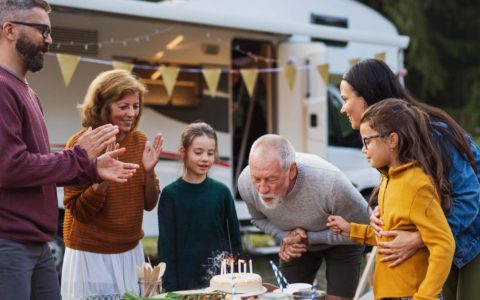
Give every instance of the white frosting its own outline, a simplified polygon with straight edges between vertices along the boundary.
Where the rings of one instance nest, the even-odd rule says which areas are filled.
[[[211,289],[216,290],[227,292],[232,292],[232,286],[233,282],[231,277],[234,276],[235,286],[235,293],[248,293],[257,292],[262,290],[262,279],[260,275],[253,273],[233,273],[235,274],[227,273],[229,274],[218,275],[214,276],[210,281],[210,285]]]

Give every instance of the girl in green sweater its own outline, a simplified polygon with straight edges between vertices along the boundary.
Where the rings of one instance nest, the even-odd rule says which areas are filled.
[[[226,185],[207,176],[208,172],[215,162],[217,155],[217,137],[215,131],[207,123],[200,122],[191,124],[184,129],[181,136],[181,145],[179,152],[184,164],[184,171],[182,176],[164,188],[161,194],[158,210],[159,232],[158,252],[160,261],[166,262],[167,266],[164,278],[163,286],[166,291],[171,291],[195,289],[208,287],[209,278],[208,271],[212,267],[208,260],[221,252],[228,252],[234,254],[240,253],[242,249],[239,229],[239,225],[231,192]]]

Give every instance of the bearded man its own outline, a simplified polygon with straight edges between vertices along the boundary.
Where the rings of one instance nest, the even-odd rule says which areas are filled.
[[[254,225],[264,232],[283,242],[280,252],[280,269],[290,283],[302,282],[312,283],[324,258],[326,262],[327,272],[327,300],[353,299],[358,281],[363,251],[363,246],[353,244],[348,238],[331,233],[326,226],[328,216],[338,214],[353,222],[367,224],[369,220],[369,211],[365,200],[340,170],[318,156],[302,153],[296,153],[290,141],[278,135],[268,134],[257,139],[252,145],[249,156],[249,164],[242,172],[238,180],[238,186],[241,197],[246,203]]]
[[[127,181],[139,166],[135,164],[124,163],[114,159],[126,151],[122,149],[102,154],[107,146],[115,142],[118,127],[109,124],[88,130],[75,147],[51,154],[47,130],[40,101],[26,79],[27,71],[35,72],[42,69],[44,56],[52,42],[50,20],[48,16],[50,8],[47,2],[42,0],[0,0],[0,181],[0,298],[16,300],[44,299],[61,300],[58,278],[51,253],[47,243],[56,235],[58,219],[56,184],[63,185],[87,184],[99,182],[103,180],[121,183]]]

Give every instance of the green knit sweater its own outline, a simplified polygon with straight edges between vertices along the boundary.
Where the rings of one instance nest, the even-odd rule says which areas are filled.
[[[163,287],[168,291],[195,289],[207,287],[212,273],[214,257],[223,251],[230,252],[230,243],[234,254],[240,253],[242,249],[239,229],[239,225],[231,192],[224,184],[207,177],[201,184],[191,184],[180,178],[166,186],[162,191],[158,208],[159,232],[158,252],[160,261],[166,262],[167,266],[163,281]]]

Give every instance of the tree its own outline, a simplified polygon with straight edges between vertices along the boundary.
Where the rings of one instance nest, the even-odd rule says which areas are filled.
[[[442,107],[450,112],[457,121],[471,133],[480,136],[480,39],[477,32],[480,27],[480,2],[471,0],[445,0],[441,1],[429,0],[418,1],[414,0],[395,1],[391,0],[363,0],[362,2],[373,7],[395,23],[400,32],[411,37],[411,42],[406,55],[406,64],[408,71],[408,75],[405,79],[406,85],[411,92],[418,98],[433,105]]]

